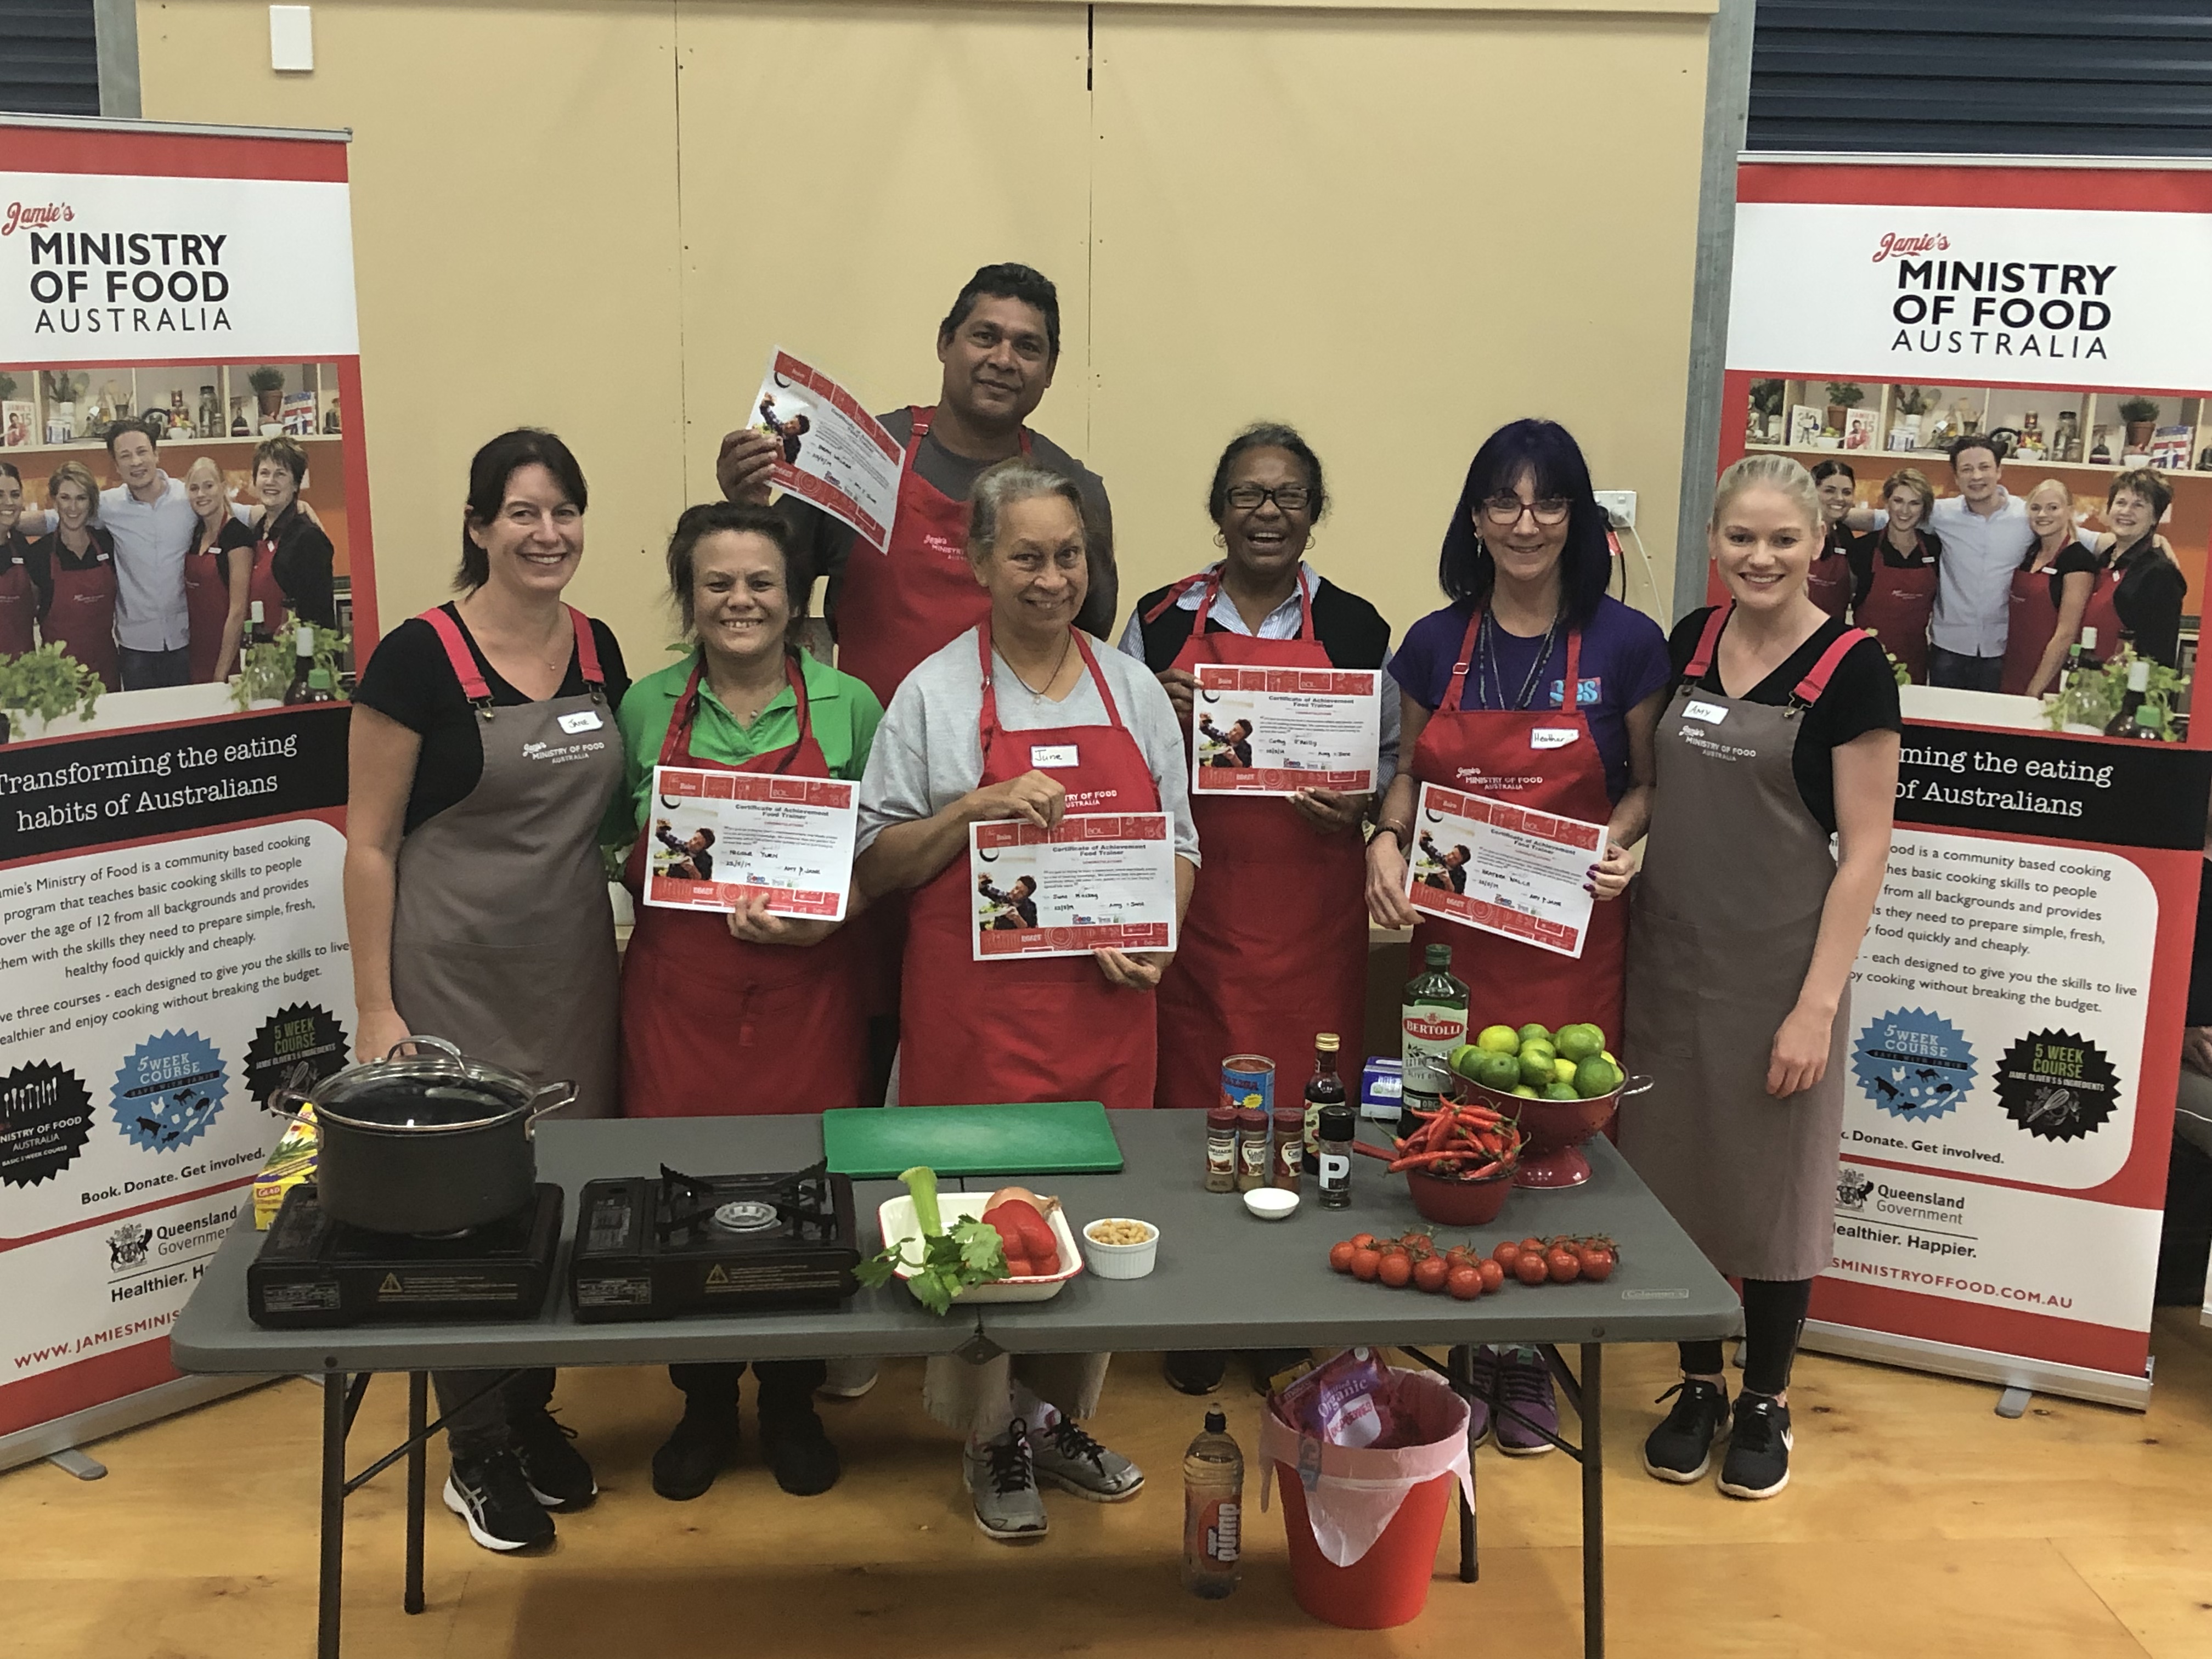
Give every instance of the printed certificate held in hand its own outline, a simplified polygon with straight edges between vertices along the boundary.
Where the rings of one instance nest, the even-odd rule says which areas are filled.
[[[817,777],[662,766],[655,768],[652,815],[641,832],[648,841],[644,902],[663,908],[726,912],[765,896],[769,914],[806,920],[842,921],[847,912],[857,827],[857,784]]]
[[[989,822],[970,825],[969,880],[975,897],[973,959],[1087,955],[1101,948],[1131,951],[1173,951],[1176,945],[1174,844],[1165,813],[1071,815],[1049,831],[1022,821]]]
[[[1310,787],[1350,793],[1371,793],[1376,787],[1380,733],[1378,672],[1204,664],[1197,666],[1192,717],[1193,793],[1289,796]]]
[[[754,424],[776,440],[781,447],[770,477],[775,487],[806,501],[847,524],[880,554],[886,550],[897,496],[904,451],[852,393],[825,373],[779,348],[774,351],[753,410]]]
[[[1408,850],[1408,897],[1413,909],[1571,957],[1581,956],[1595,897],[1587,889],[1590,867],[1601,860],[1607,827],[1424,783],[1420,791],[1414,846]]]

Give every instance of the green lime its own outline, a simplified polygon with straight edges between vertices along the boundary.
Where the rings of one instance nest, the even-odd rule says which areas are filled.
[[[1520,1039],[1513,1029],[1500,1025],[1492,1025],[1482,1030],[1476,1039],[1476,1045],[1484,1050],[1509,1054],[1517,1052]]]
[[[1618,1059],[1608,1049],[1601,1051],[1601,1056],[1604,1060],[1618,1068],[1620,1065]]]
[[[1556,1048],[1562,1058],[1577,1063],[1598,1054],[1604,1049],[1603,1035],[1599,1029],[1592,1025],[1579,1024],[1561,1027],[1556,1041]]]
[[[1474,1079],[1480,1075],[1475,1068],[1485,1051],[1471,1042],[1460,1046],[1452,1052],[1449,1063],[1452,1071],[1463,1078]]]
[[[1576,1101],[1582,1097],[1571,1083],[1559,1081],[1547,1085],[1541,1092],[1540,1098],[1549,1101]]]
[[[1559,1083],[1571,1085],[1574,1081],[1577,1068],[1577,1061],[1563,1054],[1554,1061],[1553,1070],[1555,1080]]]
[[[1525,1084],[1516,1086],[1510,1092],[1516,1097],[1529,1098],[1539,1098],[1538,1091],[1534,1088]]]
[[[1484,1054],[1480,1063],[1480,1068],[1473,1079],[1493,1091],[1509,1091],[1517,1085],[1522,1079],[1520,1063],[1515,1054],[1492,1053]]]
[[[1620,1087],[1623,1077],[1618,1066],[1601,1056],[1583,1060],[1577,1069],[1576,1089],[1581,1098],[1594,1098],[1609,1094]]]
[[[1540,1086],[1554,1079],[1557,1055],[1548,1042],[1530,1042],[1522,1045],[1518,1060],[1522,1080],[1535,1086]]]
[[[1534,1042],[1550,1043],[1553,1040],[1553,1034],[1551,1030],[1540,1024],[1532,1023],[1520,1027],[1517,1033],[1518,1041],[1523,1045]]]

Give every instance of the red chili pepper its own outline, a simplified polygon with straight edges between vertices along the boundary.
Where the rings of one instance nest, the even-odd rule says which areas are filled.
[[[1352,1143],[1354,1151],[1379,1159],[1390,1160],[1395,1156],[1391,1152],[1366,1142],[1355,1140]]]

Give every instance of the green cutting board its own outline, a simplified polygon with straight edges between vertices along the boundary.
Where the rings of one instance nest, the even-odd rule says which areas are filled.
[[[830,1170],[857,1178],[889,1178],[917,1165],[927,1165],[941,1176],[1115,1173],[1123,1169],[1123,1157],[1102,1104],[1095,1101],[1032,1103],[838,1109],[822,1113],[823,1140]]]

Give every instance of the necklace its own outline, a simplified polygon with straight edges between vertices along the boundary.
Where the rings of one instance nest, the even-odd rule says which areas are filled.
[[[1558,611],[1540,643],[1531,665],[1515,699],[1509,702],[1505,698],[1497,658],[1494,614],[1486,608],[1482,617],[1480,646],[1483,670],[1486,672],[1490,701],[1481,701],[1482,707],[1517,711],[1528,709],[1539,676],[1548,662],[1553,648],[1559,625]],[[1478,676],[1478,701],[1484,698],[1483,677]]]
[[[1029,691],[1034,702],[1041,703],[1065,666],[1069,653],[1073,648],[1074,638],[1072,628],[1065,636],[1061,653],[1042,688],[1033,687],[1009,661],[1008,665],[1025,690]]]

